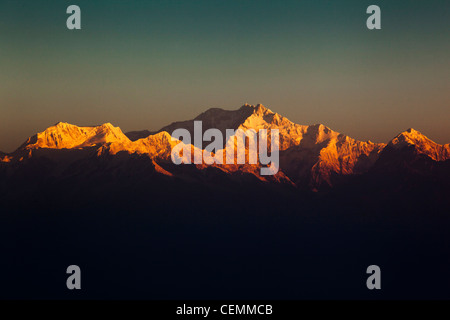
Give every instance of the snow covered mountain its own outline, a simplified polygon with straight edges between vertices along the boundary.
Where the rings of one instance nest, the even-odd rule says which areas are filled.
[[[153,134],[146,130],[124,134],[121,129],[108,123],[98,126],[81,127],[66,123],[60,122],[31,137],[18,149],[9,155],[0,153],[0,159],[4,166],[10,163],[21,163],[33,158],[43,158],[65,164],[66,169],[60,169],[60,173],[74,166],[73,162],[102,157],[121,156],[115,158],[125,162],[131,156],[149,159],[152,169],[163,175],[195,178],[200,180],[208,171],[208,176],[217,174],[233,176],[233,180],[243,176],[252,176],[259,181],[281,183],[313,190],[333,187],[344,177],[364,174],[376,167],[381,155],[385,162],[393,162],[392,158],[404,161],[412,161],[414,156],[424,156],[435,162],[440,162],[450,159],[450,145],[438,145],[414,129],[410,129],[400,134],[387,144],[359,141],[334,131],[321,124],[307,126],[296,124],[260,104],[255,106],[246,104],[237,110],[210,109],[191,120],[172,123]],[[187,129],[193,135],[194,121],[202,121],[202,131],[212,128],[217,128],[225,135],[225,129],[257,130],[262,129],[278,129],[280,136],[280,171],[274,176],[263,176],[259,174],[260,165],[208,165],[204,164],[192,165],[195,169],[182,168],[173,164],[170,157],[172,148],[181,142],[172,138],[170,134],[176,129],[181,128]],[[403,157],[405,152],[412,153],[408,158]],[[215,169],[215,173],[211,173],[211,168]]]
[[[31,137],[16,151],[12,154],[22,154],[26,151],[30,154],[37,150],[54,149],[77,150],[84,150],[88,149],[96,151],[98,155],[107,153],[113,155],[122,152],[144,154],[152,158],[155,157],[166,159],[170,158],[170,152],[172,147],[178,143],[177,141],[172,141],[171,136],[166,132],[161,132],[136,141],[132,141],[123,133],[119,127],[114,127],[111,123],[106,123],[99,126],[81,127],[66,123],[60,122],[55,125],[48,128],[46,130]]]
[[[429,139],[420,132],[411,128],[406,131],[401,133],[389,142],[388,146],[396,150],[406,149],[410,149],[418,155],[422,154],[427,156],[436,161],[444,161],[450,158],[450,144],[440,145]]]
[[[336,132],[323,125],[316,125],[308,126],[296,124],[260,104],[254,106],[246,104],[239,109],[231,111],[214,108],[203,113],[194,119],[180,122],[175,122],[159,130],[170,132],[179,128],[186,128],[193,136],[194,121],[202,120],[203,132],[210,128],[218,128],[225,136],[225,129],[253,129],[257,131],[261,129],[278,129],[280,134],[280,170],[293,182],[297,185],[308,186],[314,189],[324,184],[331,186],[333,173],[342,175],[363,173],[369,169],[377,159],[380,151],[384,148],[385,144],[378,144],[370,142],[361,142]],[[228,170],[224,166],[218,166]]]

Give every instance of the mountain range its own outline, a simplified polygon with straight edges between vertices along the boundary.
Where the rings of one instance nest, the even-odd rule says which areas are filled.
[[[55,177],[64,177],[73,174],[74,167],[95,158],[110,158],[116,166],[134,157],[141,157],[152,173],[186,179],[211,179],[213,175],[227,176],[233,180],[252,179],[264,182],[289,185],[297,188],[317,191],[329,189],[339,185],[349,177],[363,175],[373,172],[407,171],[417,175],[437,177],[448,171],[440,167],[448,167],[450,162],[450,144],[439,145],[412,128],[401,133],[387,143],[374,143],[370,141],[359,141],[348,136],[334,131],[321,124],[307,126],[296,124],[260,104],[255,106],[247,104],[236,110],[210,109],[191,120],[172,123],[155,132],[146,130],[123,133],[121,129],[109,123],[97,126],[82,127],[66,123],[60,122],[29,138],[15,151],[9,154],[0,153],[1,168],[4,175],[12,176],[23,167],[39,159],[49,161],[54,164],[48,173]],[[171,139],[171,134],[175,129],[182,128],[186,129],[193,135],[194,121],[202,121],[202,129],[218,128],[225,135],[225,129],[255,129],[278,129],[280,136],[280,170],[275,176],[260,176],[259,165],[222,165],[216,164],[209,166],[205,164],[176,166],[172,162],[170,156],[172,148],[181,141]],[[215,172],[204,173],[214,168]],[[181,168],[189,166],[196,168]]]
[[[309,126],[296,124],[263,106],[246,104],[237,110],[210,109],[191,120],[172,123],[155,132],[145,131],[126,132],[108,123],[97,126],[79,126],[60,122],[29,138],[14,152],[0,154],[0,233],[2,298],[72,298],[197,299],[256,299],[344,299],[409,299],[448,299],[449,295],[450,161],[450,145],[439,145],[414,129],[408,129],[385,143],[359,141],[319,124]],[[170,150],[180,141],[172,140],[171,133],[178,127],[193,131],[195,120],[201,120],[203,129],[278,129],[280,134],[279,172],[273,176],[260,176],[260,165],[239,165],[173,164]],[[76,263],[82,270],[82,290],[75,292],[65,287],[66,267]],[[382,290],[368,290],[366,270],[372,263],[382,268]]]

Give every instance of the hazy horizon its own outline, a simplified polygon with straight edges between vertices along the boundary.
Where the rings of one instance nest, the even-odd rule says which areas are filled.
[[[387,142],[401,132],[412,127],[439,144],[450,143],[450,61],[450,3],[446,1],[327,1],[156,1],[33,1],[5,1],[0,4],[0,59],[2,63],[0,75],[0,151],[12,152],[30,136],[60,121],[82,126],[109,122],[126,132],[137,130],[157,130],[175,121],[192,119],[209,108],[237,109],[245,103],[256,105],[260,103],[296,123],[304,125],[321,123],[336,131],[362,141]],[[379,5],[382,13],[382,30],[370,31],[366,28],[366,8],[373,3]],[[66,7],[76,3],[81,9],[82,30],[70,31],[66,29]]]

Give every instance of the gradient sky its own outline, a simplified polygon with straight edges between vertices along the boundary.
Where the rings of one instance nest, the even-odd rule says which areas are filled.
[[[450,1],[382,1],[378,0],[330,1],[201,0],[191,1],[108,1],[0,0],[0,151],[12,152],[29,136],[59,121],[82,125],[93,125],[110,122],[126,131],[146,129],[156,130],[173,121],[190,119],[211,107],[236,109],[246,102],[253,104],[261,103],[293,121],[304,125],[322,123],[337,131],[357,139],[386,142],[411,126],[438,143],[450,143]],[[82,30],[72,32],[66,28],[66,8],[71,4],[80,5],[82,14]],[[366,28],[366,8],[372,4],[380,5],[382,13],[382,30],[370,31]]]

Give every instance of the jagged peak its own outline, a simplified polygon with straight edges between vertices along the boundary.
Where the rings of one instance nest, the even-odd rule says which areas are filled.
[[[262,125],[260,124],[265,124],[271,127],[278,127],[276,126],[287,128],[285,127],[297,126],[301,126],[292,122],[288,119],[279,114],[272,111],[268,108],[261,104],[257,104],[256,106],[250,105],[245,105],[242,107],[250,108],[251,112],[252,112],[246,120],[246,121],[241,124],[245,127],[252,128],[252,123]]]
[[[412,128],[410,128],[400,133],[389,142],[389,145],[394,146],[400,147],[406,145],[413,145],[419,143],[419,142],[428,141],[431,143],[435,144],[435,143],[420,132]]]
[[[71,127],[79,127],[76,125],[71,124],[67,122],[58,121],[60,122],[58,122],[52,126],[49,127],[45,130],[48,130],[54,128],[61,129]]]
[[[413,147],[416,153],[424,154],[436,161],[443,161],[450,158],[450,149],[449,145],[441,145],[433,141],[424,135],[420,132],[412,128],[410,128],[402,132],[390,141],[388,145],[392,148],[397,149],[402,149],[406,147]]]
[[[112,125],[112,124],[108,122],[109,123],[105,123],[101,125],[101,127],[110,128],[119,128]]]
[[[421,137],[425,137],[425,135],[424,135],[420,132],[419,131],[414,129],[415,128],[410,128],[400,134],[408,134],[410,136]]]
[[[257,104],[255,108],[255,112],[268,113],[273,113],[270,109],[261,104]]]
[[[57,128],[65,127],[69,127],[88,128],[94,128],[98,127],[113,128],[119,128],[117,127],[116,127],[112,124],[110,122],[104,123],[100,125],[84,126],[80,126],[72,124],[67,122],[60,121],[49,127],[47,129],[54,127],[59,127]]]
[[[159,141],[164,140],[171,141],[171,135],[166,131],[163,131],[156,133],[148,136],[148,137],[137,140],[137,141],[141,140],[145,140],[152,141],[157,140]]]
[[[328,127],[324,125],[319,123],[320,124],[315,124],[308,126],[308,132],[318,134],[323,134],[327,135],[332,134],[336,136],[336,137],[341,135],[342,136],[346,137],[346,135],[342,134],[339,133],[334,131]]]
[[[116,134],[122,135],[123,133],[120,127],[116,127],[110,123],[105,123],[99,126],[93,127],[96,129],[105,132],[105,131],[108,132],[118,135]]]
[[[245,103],[240,107],[241,111],[243,109],[253,109],[254,107],[253,105],[246,103]]]
[[[152,135],[149,136],[162,137],[166,137],[171,138],[171,135],[166,131],[163,131],[156,133]]]
[[[316,124],[311,125],[308,127],[315,128],[317,130],[321,131],[326,130],[324,131],[331,130],[330,128],[325,125],[320,123],[316,123]]]
[[[54,125],[47,128],[43,131],[36,134],[39,136],[45,134],[56,133],[60,134],[69,132],[72,134],[86,134],[89,132],[108,133],[108,132],[112,133],[116,135],[119,134],[119,135],[123,134],[120,128],[115,126],[110,123],[104,123],[100,125],[88,126],[79,126],[65,122],[59,122]]]
[[[97,126],[82,127],[65,122],[59,122],[54,125],[45,129],[45,130],[36,134],[32,137],[28,139],[20,149],[26,149],[49,148],[55,149],[72,148],[76,148],[94,145],[96,144],[107,143],[118,141],[127,141],[128,139],[123,133],[119,127],[114,127],[111,123],[107,123]]]
[[[245,104],[241,106],[240,110],[245,109],[251,109],[253,112],[254,113],[258,114],[275,113],[266,107],[262,104],[259,103],[255,105],[250,105],[252,104],[245,103]]]

